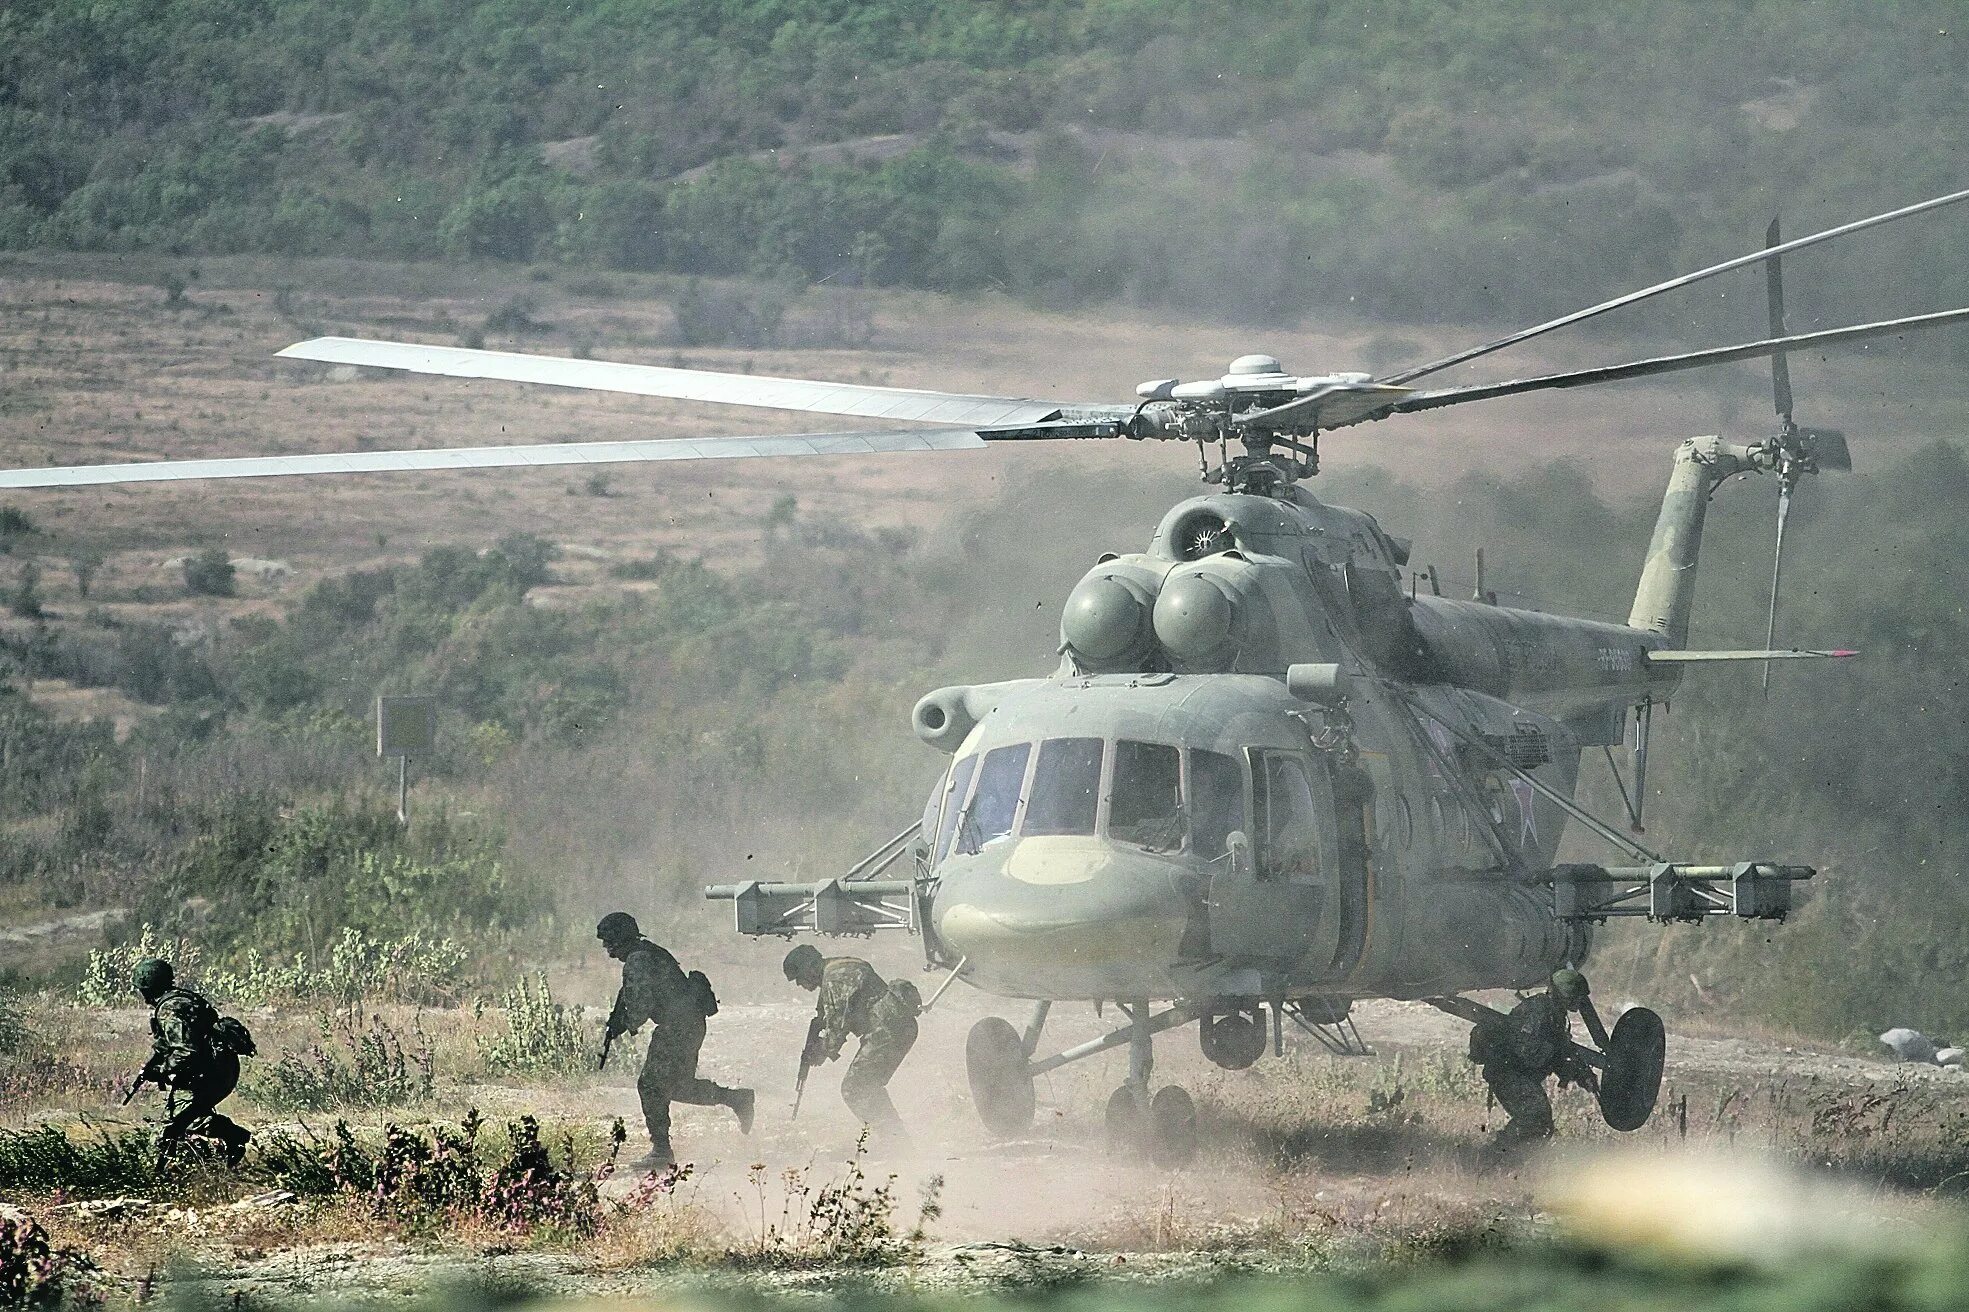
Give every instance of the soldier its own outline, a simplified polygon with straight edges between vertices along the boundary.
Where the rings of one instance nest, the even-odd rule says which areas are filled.
[[[782,964],[786,978],[805,990],[818,991],[817,1008],[801,1063],[803,1069],[838,1058],[849,1035],[859,1036],[860,1045],[841,1084],[842,1097],[852,1112],[876,1132],[906,1144],[907,1136],[886,1087],[917,1039],[920,1000],[913,985],[903,981],[888,985],[867,962],[851,957],[825,958],[811,945],[796,946]]]
[[[1544,1081],[1557,1074],[1562,1082],[1593,1088],[1595,1076],[1575,1050],[1571,1039],[1570,1016],[1588,997],[1588,983],[1577,970],[1561,969],[1553,974],[1549,989],[1522,1001],[1505,1017],[1486,1018],[1472,1029],[1469,1058],[1481,1065],[1483,1078],[1510,1121],[1494,1138],[1494,1146],[1505,1148],[1554,1135],[1553,1116]]]
[[[189,1136],[211,1139],[222,1145],[228,1163],[235,1166],[243,1159],[251,1133],[215,1109],[237,1086],[240,1074],[239,1053],[231,1044],[214,1041],[221,1017],[210,1001],[193,990],[176,985],[172,964],[150,957],[138,963],[133,972],[133,988],[152,1008],[153,1051],[136,1083],[152,1082],[185,1098],[169,1114],[158,1141],[159,1162]]]
[[[623,962],[622,984],[606,1027],[605,1042],[638,1031],[646,1021],[655,1025],[637,1087],[651,1142],[650,1153],[629,1165],[632,1172],[656,1171],[675,1162],[669,1135],[671,1102],[725,1106],[735,1113],[742,1133],[751,1133],[755,1102],[754,1090],[721,1086],[697,1076],[699,1053],[706,1034],[706,1019],[716,1008],[702,975],[686,976],[670,952],[644,938],[634,917],[619,911],[603,916],[595,932],[610,957]]]

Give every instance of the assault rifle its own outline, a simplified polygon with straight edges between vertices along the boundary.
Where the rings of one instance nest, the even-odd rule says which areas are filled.
[[[810,1024],[806,1042],[803,1048],[796,1080],[795,1093],[790,1119],[796,1119],[803,1099],[805,1085],[810,1071],[823,1060],[822,1027],[821,1019],[817,1014]]]

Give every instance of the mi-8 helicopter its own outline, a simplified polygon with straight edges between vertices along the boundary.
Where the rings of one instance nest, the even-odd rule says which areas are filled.
[[[1350,1004],[1361,997],[1420,998],[1473,1022],[1488,1014],[1466,992],[1531,987],[1588,957],[1592,925],[1613,916],[1782,919],[1809,867],[1761,859],[1674,861],[1639,840],[1651,713],[1693,664],[1851,655],[1827,650],[1692,651],[1685,646],[1708,496],[1725,479],[1769,474],[1781,491],[1772,627],[1786,507],[1804,475],[1851,468],[1842,435],[1793,422],[1787,353],[1969,320],[1969,308],[1794,335],[1784,329],[1779,260],[1793,250],[1969,198],[1966,190],[1786,242],[1773,226],[1763,249],[1383,378],[1357,373],[1292,376],[1272,356],[1244,355],[1219,379],[1143,382],[1133,403],[1076,405],[343,338],[317,338],[280,351],[287,358],[922,423],[926,428],[793,436],[328,454],[52,468],[0,473],[0,488],[187,479],[973,448],[1004,441],[1121,439],[1194,442],[1212,491],[1170,509],[1143,552],[1102,558],[1072,591],[1063,612],[1058,668],[1043,677],[932,691],[913,710],[916,735],[951,757],[917,821],[841,878],[807,886],[753,882],[713,887],[746,934],[866,934],[893,927],[921,934],[928,965],[990,993],[1035,1003],[1026,1025],[988,1017],[968,1037],[967,1072],[976,1108],[991,1130],[1014,1133],[1033,1118],[1037,1075],[1125,1045],[1130,1073],[1107,1105],[1110,1131],[1173,1165],[1193,1152],[1194,1107],[1180,1086],[1152,1087],[1154,1036],[1194,1022],[1210,1060],[1235,1069],[1281,1049],[1288,1022],[1341,1052],[1359,1049]],[[1776,431],[1747,444],[1700,436],[1681,443],[1625,625],[1539,613],[1403,587],[1409,548],[1365,513],[1322,503],[1307,490],[1326,431],[1451,405],[1765,357],[1772,359]],[[1470,387],[1416,387],[1428,375],[1639,301],[1759,262],[1769,271],[1771,335],[1752,343]],[[1632,1008],[1609,1033],[1589,1003],[1584,1010],[1601,1109],[1618,1130],[1646,1123],[1660,1087],[1665,1034],[1654,1012]],[[1583,750],[1627,743],[1633,757],[1623,788],[1632,832],[1591,814],[1572,799]],[[1057,1001],[1114,1002],[1125,1021],[1097,1040],[1041,1057],[1047,1010]],[[1620,866],[1557,862],[1567,822],[1578,822],[1628,857]],[[878,877],[908,857],[909,879]]]

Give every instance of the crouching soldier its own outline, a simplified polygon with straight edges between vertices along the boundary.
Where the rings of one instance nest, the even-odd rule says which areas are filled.
[[[229,1164],[237,1166],[243,1158],[252,1134],[215,1108],[236,1089],[240,1075],[239,1057],[254,1054],[252,1039],[240,1021],[221,1017],[211,1002],[200,993],[177,985],[171,963],[151,957],[138,963],[133,972],[133,988],[152,1008],[150,1023],[154,1049],[131,1091],[150,1081],[171,1092],[170,1112],[158,1141],[159,1162],[193,1136],[219,1143]]]
[[[606,1026],[605,1046],[623,1034],[633,1034],[649,1021],[655,1026],[637,1087],[651,1143],[650,1152],[627,1168],[636,1172],[656,1171],[675,1162],[670,1136],[670,1103],[725,1106],[734,1112],[742,1132],[751,1133],[755,1102],[753,1089],[723,1087],[696,1075],[700,1051],[706,1035],[706,1019],[717,1007],[708,982],[701,973],[685,974],[672,954],[643,937],[634,917],[620,911],[608,914],[598,924],[596,934],[610,957],[623,962],[621,987]]]
[[[1553,1136],[1554,1120],[1544,1081],[1550,1076],[1591,1089],[1596,1077],[1572,1044],[1570,1018],[1588,996],[1587,980],[1576,970],[1561,969],[1553,974],[1549,988],[1520,1002],[1508,1015],[1478,1022],[1471,1034],[1469,1057],[1481,1065],[1483,1078],[1498,1103],[1509,1115],[1509,1123],[1494,1137],[1494,1145],[1502,1149]]]
[[[787,954],[782,967],[788,980],[818,995],[816,1013],[801,1060],[802,1070],[838,1058],[850,1034],[861,1041],[840,1088],[845,1103],[864,1124],[893,1143],[907,1144],[907,1136],[886,1087],[917,1039],[921,999],[913,985],[903,980],[889,985],[866,961],[850,957],[825,958],[811,945],[800,945]]]

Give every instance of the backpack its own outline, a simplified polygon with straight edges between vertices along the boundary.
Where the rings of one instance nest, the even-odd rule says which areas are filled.
[[[694,970],[688,973],[687,981],[693,998],[701,1011],[707,1018],[718,1014],[719,1006],[715,993],[707,976],[700,970]]]
[[[215,1053],[246,1057],[251,1057],[257,1054],[256,1044],[247,1026],[235,1017],[225,1016],[216,1019],[210,1029],[210,1044]]]

